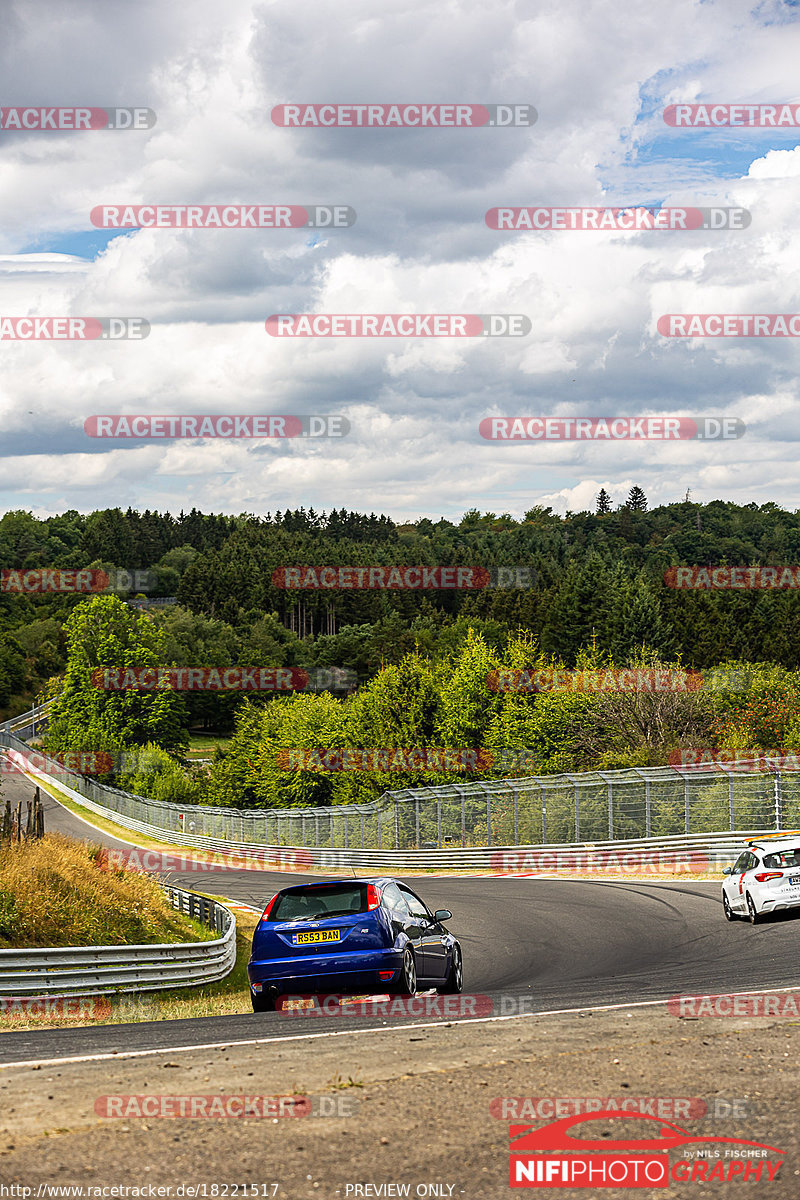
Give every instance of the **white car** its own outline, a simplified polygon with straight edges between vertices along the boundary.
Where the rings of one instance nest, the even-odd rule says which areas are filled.
[[[765,914],[779,910],[800,907],[800,833],[770,836],[750,841],[733,866],[725,868],[722,889],[722,901],[726,919],[731,921],[739,917],[748,917],[754,925]]]

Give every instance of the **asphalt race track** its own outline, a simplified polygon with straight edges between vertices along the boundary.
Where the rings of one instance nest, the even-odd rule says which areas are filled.
[[[510,878],[417,877],[407,880],[432,907],[449,907],[454,915],[449,925],[464,948],[465,992],[492,996],[497,1015],[508,1011],[511,998],[527,997],[526,1011],[547,1011],[664,1000],[679,994],[713,993],[800,986],[800,917],[780,916],[757,926],[724,920],[717,882],[637,883]],[[163,1049],[322,1033],[320,1018],[254,1014],[223,1017],[5,1033],[0,1040],[2,1062]],[[170,881],[261,908],[276,890],[305,875],[255,870],[174,873]],[[114,847],[123,844],[87,825],[43,792],[46,828]],[[388,1022],[365,1017],[330,1018],[324,1021],[324,1033],[374,1027]],[[22,776],[4,776],[4,794],[13,802],[32,793],[32,784]]]

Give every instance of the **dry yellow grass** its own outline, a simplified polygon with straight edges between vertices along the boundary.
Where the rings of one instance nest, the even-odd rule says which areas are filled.
[[[152,878],[135,872],[102,870],[97,863],[98,848],[53,833],[38,841],[0,844],[0,948],[158,943],[202,940],[216,935],[174,910],[160,887]]]

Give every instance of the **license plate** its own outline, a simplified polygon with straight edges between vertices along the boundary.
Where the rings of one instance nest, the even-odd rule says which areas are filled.
[[[295,945],[329,942],[337,942],[341,940],[341,931],[336,929],[314,932],[299,933],[295,935]]]
[[[795,876],[793,877],[789,877],[788,881],[789,885],[800,885],[800,876]]]

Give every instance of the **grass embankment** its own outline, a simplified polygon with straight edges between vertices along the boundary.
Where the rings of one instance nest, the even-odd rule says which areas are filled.
[[[214,936],[207,928],[176,911],[154,879],[138,872],[102,869],[98,864],[99,848],[52,833],[37,841],[0,844],[0,949],[69,946],[169,943],[209,939]]]
[[[98,865],[98,848],[54,833],[37,842],[0,845],[0,949],[73,945],[170,943],[213,939],[217,934],[173,909],[154,877],[134,871],[101,869]],[[251,1012],[246,968],[257,915],[237,914],[237,962],[227,978],[201,987],[124,994],[84,1000],[78,1011],[68,1005],[63,1015],[56,1007],[48,1012],[0,1007],[0,1031],[152,1021]]]

